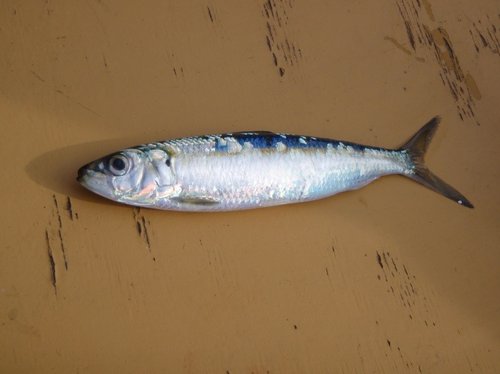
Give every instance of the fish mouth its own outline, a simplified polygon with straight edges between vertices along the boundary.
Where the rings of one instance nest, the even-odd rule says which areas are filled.
[[[114,198],[113,194],[110,190],[107,177],[104,173],[100,171],[95,163],[91,163],[81,167],[78,171],[76,180],[84,187],[89,190],[99,195],[110,199]]]
[[[77,177],[76,179],[80,184],[85,185],[85,184],[89,178],[94,178],[99,170],[95,162],[91,162],[91,163],[85,165],[79,168],[77,172]]]
[[[85,178],[87,174],[87,170],[88,166],[86,165],[84,166],[83,166],[78,169],[77,176],[76,180],[81,184],[83,184]]]

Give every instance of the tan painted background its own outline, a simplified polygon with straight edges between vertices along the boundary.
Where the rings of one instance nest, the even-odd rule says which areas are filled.
[[[499,175],[500,6],[498,1],[402,0],[379,2],[281,0],[261,1],[2,1],[0,5],[0,152],[2,164],[0,228],[0,373],[384,373],[500,373],[500,220]],[[153,140],[215,132],[261,129],[337,138],[383,146],[398,146],[436,113],[444,119],[427,159],[433,170],[465,194],[477,207],[467,210],[402,177],[387,177],[364,189],[313,203],[243,212],[215,214],[186,214],[134,209],[94,197],[74,182],[78,166],[121,147]]]

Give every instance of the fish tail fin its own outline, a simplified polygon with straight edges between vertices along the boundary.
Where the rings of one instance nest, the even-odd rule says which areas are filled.
[[[472,203],[459,192],[434,174],[428,169],[424,162],[425,153],[440,122],[440,117],[436,116],[427,123],[398,150],[408,152],[411,159],[410,169],[404,175],[434,191],[460,204],[469,208],[473,208]]]

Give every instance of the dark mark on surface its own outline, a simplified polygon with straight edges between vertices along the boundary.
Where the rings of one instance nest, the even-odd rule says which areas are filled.
[[[47,230],[45,230],[45,234],[46,244],[49,261],[50,269],[51,283],[54,289],[55,294],[57,295],[56,274],[55,263],[54,258],[52,253],[52,249],[50,245],[49,235]]]
[[[64,242],[62,232],[63,227],[61,215],[59,209],[59,205],[55,194],[53,194],[53,200],[55,208],[55,212],[57,216],[58,224],[58,229],[57,229],[60,246],[63,258],[64,264],[66,271],[68,268],[68,264]],[[71,207],[71,203],[70,201],[70,205]],[[71,214],[72,216],[72,211]]]
[[[416,277],[411,275],[406,265],[401,263],[387,251],[380,252],[376,251],[376,260],[381,269],[383,274],[377,274],[377,280],[385,280],[385,291],[389,294],[393,295],[395,299],[406,311],[409,319],[421,322],[428,327],[427,319],[434,318],[430,313],[431,306],[427,297],[417,287],[415,283]]]
[[[472,27],[469,31],[477,54],[483,49],[500,56],[500,36],[498,32],[498,28],[494,25],[489,16],[490,15],[486,15],[485,19],[482,20],[480,19],[472,23]],[[480,43],[476,40],[479,39]]]
[[[376,255],[377,262],[382,269],[383,269],[384,266],[383,265],[381,257],[379,253],[378,252],[377,250]]]
[[[271,42],[269,38],[270,37],[266,35],[266,43],[270,52],[272,52]]]
[[[215,15],[214,14],[213,15],[211,10],[210,7],[207,6],[208,14],[211,22],[214,23],[215,19]]]
[[[391,342],[388,338],[386,341],[389,347],[390,349],[391,347]]]
[[[74,214],[73,216],[72,204],[71,200],[69,196],[67,196],[66,205],[66,209],[69,215],[70,220],[73,220]]]
[[[64,244],[62,235],[61,230],[60,228],[58,231],[59,240],[60,240],[61,249],[63,256],[64,265],[66,270],[68,270],[68,264],[66,256]]]
[[[406,54],[410,56],[412,56],[419,62],[425,62],[425,59],[416,55],[416,51],[412,51],[399,42],[394,38],[393,37],[385,36],[384,39],[390,42],[398,49],[402,51]],[[404,87],[405,92],[406,91],[406,87]],[[406,74],[406,70],[404,73]]]
[[[271,54],[273,64],[277,69],[278,74],[283,77],[286,71],[285,66],[288,65],[290,66],[297,65],[302,55],[301,49],[296,47],[295,43],[290,41],[290,31],[288,26],[289,22],[289,12],[293,7],[293,0],[285,1],[275,1],[267,0],[263,3],[262,10],[262,14],[266,20],[266,28],[267,34],[265,38],[266,45]]]
[[[415,38],[414,38],[409,22],[405,21],[405,26],[408,38],[411,46],[413,50],[416,50]]]
[[[268,30],[268,36],[270,39],[270,40],[274,42],[274,38],[273,34],[274,34],[271,28],[271,24],[270,26],[269,22],[266,22],[267,32]]]
[[[397,263],[395,263],[393,258],[391,258],[391,260],[395,270],[396,270],[397,273],[398,271],[396,264]]]
[[[45,80],[38,74],[34,71],[30,70],[32,71],[30,71],[35,77],[36,78],[42,82],[45,82]]]
[[[485,47],[489,44],[486,41],[485,37],[479,32],[478,33],[483,44],[483,47]]]
[[[76,100],[59,89],[55,89],[55,92],[61,95],[67,99],[68,100],[78,105],[82,108],[97,116],[101,117],[101,115],[89,107]]]
[[[174,53],[169,53],[168,59],[170,64],[171,64],[173,73],[174,73],[174,76],[179,79],[184,78],[184,70],[182,66],[179,66],[179,62],[178,62],[176,57]]]
[[[146,222],[144,216],[142,216],[141,219],[142,225],[144,228],[144,236],[149,250],[151,249],[150,246],[149,234],[147,229]]]
[[[52,195],[54,204],[56,211],[58,222],[59,228],[62,228],[62,223],[61,216],[60,216],[58,204],[55,194]]]
[[[405,265],[403,265],[403,269],[408,279],[410,279],[409,274],[407,270]]]
[[[133,215],[133,216],[136,223],[136,230],[139,236],[144,241],[146,245],[148,250],[151,252],[151,247],[150,236],[148,228],[150,223],[144,216],[141,212],[141,208],[136,207],[132,209]]]
[[[387,254],[384,252],[382,252],[382,257],[383,261],[386,265],[387,266],[389,265],[387,259]]]
[[[418,51],[420,55],[424,54],[433,59],[440,69],[439,76],[444,86],[447,87],[455,103],[459,117],[463,120],[468,119],[479,125],[475,112],[475,100],[479,100],[482,97],[475,81],[470,73],[464,72],[460,64],[459,59],[455,52],[451,38],[443,27],[436,24],[435,20],[430,4],[425,0],[423,8],[417,0],[397,0],[397,7],[402,19],[410,45],[414,51]],[[480,33],[469,31],[474,40],[476,34],[479,41],[484,44],[480,34],[484,36],[485,32]],[[475,43],[476,51],[479,51],[479,45]],[[426,56],[425,61],[429,60]]]

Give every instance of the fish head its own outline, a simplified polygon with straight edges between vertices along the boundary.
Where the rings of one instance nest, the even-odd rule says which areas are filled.
[[[160,199],[167,199],[175,193],[174,176],[171,165],[171,157],[166,150],[158,149],[150,149],[143,147],[137,147],[123,150],[106,156],[81,167],[78,171],[78,182],[91,191],[111,200],[137,206],[150,207],[155,207]]]

